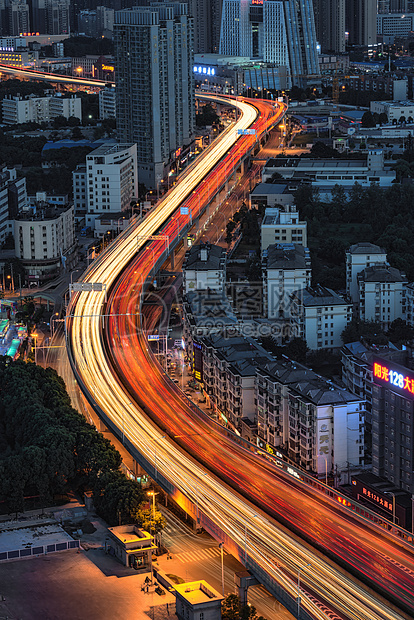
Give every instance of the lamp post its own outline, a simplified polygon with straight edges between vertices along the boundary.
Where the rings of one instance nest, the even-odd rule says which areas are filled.
[[[384,491],[384,494],[391,495],[392,495],[393,500],[392,505],[392,520],[393,524],[395,524],[396,512],[396,498],[394,493],[390,491]]]
[[[300,576],[302,571],[312,565],[309,563],[304,566],[298,569],[298,573],[297,592],[297,616],[298,620],[300,619],[300,608],[301,604],[300,589]]]
[[[117,223],[117,232],[119,236],[120,230],[120,221],[125,220],[125,216],[124,216],[120,218],[118,218]]]
[[[219,543],[219,547],[221,551],[221,569],[222,587],[222,594],[224,598],[224,542]]]

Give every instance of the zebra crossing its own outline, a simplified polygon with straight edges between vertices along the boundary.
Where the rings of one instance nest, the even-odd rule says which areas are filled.
[[[186,563],[195,562],[202,560],[214,559],[218,558],[221,554],[221,550],[217,547],[209,547],[211,548],[202,549],[174,554],[173,559],[177,560],[182,563]],[[228,555],[228,553],[224,548],[224,555]]]

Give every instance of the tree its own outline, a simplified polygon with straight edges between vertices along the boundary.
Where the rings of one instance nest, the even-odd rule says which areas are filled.
[[[363,321],[356,318],[351,321],[345,328],[341,334],[341,338],[344,344],[359,341],[362,337],[366,340],[368,344],[387,344],[388,340],[387,336],[384,333],[381,323],[372,321]]]
[[[75,126],[72,131],[71,135],[71,139],[77,141],[77,140],[81,140],[84,138],[83,134],[81,130],[78,126]]]
[[[370,111],[366,111],[363,115],[361,121],[361,123],[362,127],[367,128],[375,127],[375,122],[372,114]]]
[[[386,113],[385,112],[381,112],[379,116],[379,121],[380,125],[384,125],[388,124],[388,117]]]
[[[265,620],[263,616],[258,616],[255,607],[250,605],[241,605],[240,598],[234,594],[230,594],[222,601],[222,620]]]
[[[139,526],[145,530],[156,535],[160,533],[166,526],[166,521],[164,517],[160,511],[155,510],[155,515],[152,508],[149,509],[140,507],[135,515],[135,519]]]
[[[67,126],[67,119],[63,116],[59,115],[61,116],[56,116],[53,120],[53,127],[56,129],[60,129]]]
[[[67,125],[70,127],[77,127],[80,125],[80,121],[78,117],[70,116],[67,120]]]
[[[414,328],[410,326],[401,318],[396,318],[391,324],[387,333],[387,336],[391,342],[395,344],[409,341],[414,338]]]

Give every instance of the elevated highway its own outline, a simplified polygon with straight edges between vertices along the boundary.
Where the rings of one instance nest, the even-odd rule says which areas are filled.
[[[155,480],[216,537],[225,541],[226,545],[266,587],[295,614],[300,570],[302,618],[378,620],[399,620],[410,617],[405,611],[414,609],[414,564],[411,546],[356,515],[347,514],[335,501],[285,471],[280,471],[255,453],[231,440],[227,432],[204,418],[163,372],[148,349],[146,327],[142,321],[141,306],[142,296],[155,271],[164,261],[170,249],[235,169],[239,162],[268,128],[278,122],[286,110],[281,104],[276,111],[269,102],[232,101],[240,111],[240,118],[195,162],[143,223],[132,226],[118,237],[84,274],[83,281],[104,283],[110,293],[107,300],[104,292],[84,292],[73,295],[66,320],[68,353],[77,379],[88,400]],[[396,602],[398,608],[363,585],[323,556],[320,551],[349,568],[385,596]],[[237,129],[255,128],[255,135],[237,137]],[[179,206],[188,206],[188,215],[181,215]]]

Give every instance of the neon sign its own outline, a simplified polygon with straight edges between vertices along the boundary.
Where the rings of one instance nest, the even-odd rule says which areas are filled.
[[[407,373],[407,369],[396,365],[387,363],[387,365],[382,361],[374,361],[373,368],[373,376],[376,383],[386,384],[393,389],[397,389],[405,395],[414,395],[414,377]]]
[[[196,73],[211,76],[215,76],[215,68],[202,66],[194,66],[193,69],[194,73]]]

